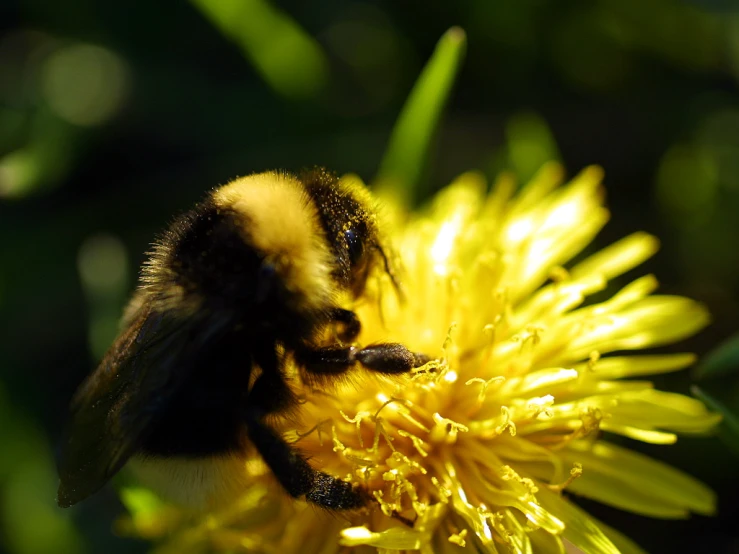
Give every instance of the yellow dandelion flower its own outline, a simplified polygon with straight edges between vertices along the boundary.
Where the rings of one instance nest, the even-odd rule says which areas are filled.
[[[586,297],[605,288],[608,281],[637,266],[657,250],[656,238],[637,232],[569,268],[564,266],[592,240],[609,217],[602,203],[601,169],[589,167],[561,188],[561,167],[548,164],[517,196],[512,179],[500,178],[488,195],[482,176],[466,173],[439,194],[425,211],[411,215],[396,213],[392,241],[404,266],[405,301],[399,302],[385,276],[377,279],[357,309],[363,326],[360,343],[398,341],[434,359],[407,378],[388,380],[357,371],[351,381],[329,391],[303,387],[299,430],[285,426],[285,434],[322,469],[367,488],[377,503],[362,513],[334,517],[285,495],[258,459],[247,464],[254,483],[239,502],[225,511],[194,519],[171,511],[140,509],[123,527],[151,537],[170,533],[161,551],[247,551],[267,554],[418,551],[428,553],[486,552],[564,552],[570,544],[586,552],[639,552],[638,546],[594,519],[567,498],[570,493],[650,517],[675,518],[715,512],[715,497],[705,486],[677,470],[607,440],[610,434],[655,444],[672,444],[679,433],[699,434],[710,430],[720,418],[695,399],[656,390],[645,377],[686,367],[695,360],[692,354],[634,355],[623,352],[671,343],[697,332],[709,322],[705,308],[688,298],[653,295],[658,282],[650,275],[637,279],[603,302],[589,304]]]

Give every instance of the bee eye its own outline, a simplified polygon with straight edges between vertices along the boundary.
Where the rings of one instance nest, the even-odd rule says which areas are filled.
[[[344,234],[348,250],[349,259],[352,266],[356,266],[361,260],[365,251],[363,241],[353,229],[347,229]]]

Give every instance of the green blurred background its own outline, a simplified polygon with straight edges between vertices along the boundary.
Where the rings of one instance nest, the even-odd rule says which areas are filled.
[[[71,394],[105,350],[116,331],[117,320],[149,243],[172,215],[192,205],[209,188],[239,175],[275,167],[294,169],[319,164],[374,180],[397,116],[439,38],[454,24],[467,32],[466,56],[427,156],[402,177],[417,181],[423,198],[464,170],[477,168],[490,177],[507,168],[526,180],[546,159],[561,159],[571,174],[591,162],[605,166],[612,220],[594,246],[602,246],[638,229],[661,237],[663,250],[636,273],[656,272],[664,292],[691,296],[707,304],[715,319],[712,327],[673,351],[709,352],[739,330],[739,6],[733,0],[469,0],[464,2],[199,0],[189,2],[1,0],[0,11],[0,551],[16,554],[144,552],[147,544],[113,536],[110,524],[123,509],[111,487],[70,511],[56,509],[53,453]],[[730,513],[737,494],[737,458],[731,454],[731,440],[683,438],[671,448],[629,444],[697,475],[719,492],[721,516],[678,522],[648,520],[589,502],[581,504],[653,552],[739,552],[739,532]],[[719,356],[721,379],[709,379],[703,387],[737,397],[735,342]],[[686,393],[698,376],[685,372],[658,378],[659,387]],[[381,167],[388,173],[398,165],[389,156]]]

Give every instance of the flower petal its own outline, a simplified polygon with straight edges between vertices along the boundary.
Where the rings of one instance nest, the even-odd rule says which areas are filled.
[[[564,459],[582,464],[583,474],[571,484],[568,490],[613,506],[652,517],[675,518],[686,517],[690,511],[706,515],[715,514],[716,504],[715,494],[700,482],[676,469],[656,460],[621,447],[602,441],[592,444],[581,441],[574,441],[561,452]]]
[[[603,532],[613,543],[617,547],[621,554],[646,554],[648,553],[630,539],[619,531],[607,525],[601,521],[591,516],[593,520]]]
[[[662,429],[681,433],[704,434],[712,430],[721,420],[721,415],[708,411],[703,403],[693,398],[678,394],[649,389],[641,391],[630,392],[621,396],[617,405],[611,409],[611,421],[619,424],[636,426],[645,429]]]
[[[565,554],[565,548],[563,542],[559,536],[548,533],[541,529],[540,529],[530,532],[529,537],[533,546],[534,552],[548,554]]]
[[[627,425],[609,420],[600,422],[600,428],[602,431],[609,432],[647,443],[666,445],[677,443],[677,437],[674,433],[670,433],[641,428],[635,425]]]
[[[543,487],[537,494],[538,499],[544,508],[553,513],[557,513],[566,526],[562,536],[586,553],[591,554],[619,554],[619,550],[588,515],[583,511],[560,495]]]
[[[587,358],[593,352],[605,353],[618,350],[647,348],[670,343],[694,334],[709,323],[709,315],[704,306],[687,298],[672,296],[650,296],[617,313],[609,313],[596,317],[592,316],[592,308],[585,308],[583,314],[578,314],[579,310],[570,314],[570,320],[564,318],[557,324],[562,333],[572,333],[572,340],[566,350],[562,349],[560,356],[552,355],[554,365],[568,366],[568,362],[576,362]],[[545,345],[546,338],[542,343],[542,351],[549,345]],[[558,329],[553,329],[552,334],[556,333]]]
[[[644,232],[636,232],[603,249],[579,263],[569,271],[573,279],[590,274],[598,274],[609,280],[630,270],[639,265],[655,254],[659,247],[659,242],[657,238]]]
[[[372,532],[364,526],[360,527],[351,527],[342,530],[339,543],[344,546],[354,547],[362,545],[367,545],[390,550],[418,550],[422,542],[422,534],[406,527],[393,527],[380,532]]]
[[[596,361],[573,366],[579,371],[589,370],[593,372],[594,376],[601,379],[617,379],[629,377],[662,374],[685,368],[695,363],[696,357],[693,353],[682,353],[678,354],[630,356],[613,356],[600,358]]]

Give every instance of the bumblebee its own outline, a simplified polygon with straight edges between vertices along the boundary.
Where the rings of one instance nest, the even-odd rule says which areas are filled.
[[[400,344],[384,343],[361,347],[354,344],[362,326],[355,312],[341,307],[341,298],[359,298],[373,269],[387,272],[398,285],[379,233],[372,200],[366,188],[322,170],[315,170],[298,177],[285,172],[268,172],[242,177],[212,191],[199,205],[176,220],[156,243],[141,273],[140,284],[124,316],[123,329],[95,371],[84,381],[72,400],[70,421],[60,447],[58,505],[66,508],[96,492],[129,461],[136,467],[146,482],[178,503],[204,506],[244,489],[246,452],[253,446],[287,493],[329,510],[353,510],[370,502],[366,491],[315,468],[269,424],[269,416],[285,414],[298,402],[285,377],[286,363],[294,363],[305,377],[319,383],[336,379],[358,365],[381,374],[403,374],[426,361]]]

